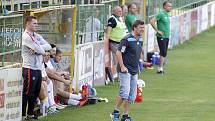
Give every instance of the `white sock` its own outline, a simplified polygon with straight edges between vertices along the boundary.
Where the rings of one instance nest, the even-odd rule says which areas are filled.
[[[53,84],[51,80],[50,82],[47,86],[48,96],[48,101],[50,106],[53,106],[55,104],[53,90]]]
[[[78,100],[82,99],[82,96],[80,95],[70,93],[70,95],[69,99]]]
[[[48,97],[43,100],[42,99],[41,103],[40,111],[44,117],[45,116],[47,115],[47,109],[49,108]]]
[[[75,105],[75,106],[79,104],[80,101],[75,100],[71,99],[69,99],[68,102],[69,105]]]
[[[158,66],[157,71],[163,71],[163,67],[159,67]]]
[[[160,67],[160,71],[163,71],[163,67]]]

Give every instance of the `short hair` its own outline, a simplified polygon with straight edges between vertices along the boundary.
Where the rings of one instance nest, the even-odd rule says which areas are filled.
[[[144,21],[140,20],[136,20],[133,25],[132,28],[133,31],[134,29],[134,28],[138,27],[140,25],[144,25]]]
[[[137,5],[134,3],[132,3],[128,5],[128,11],[132,6],[133,5]]]
[[[50,43],[51,47],[54,48],[56,47],[56,45],[52,43]]]
[[[27,22],[29,22],[33,20],[34,19],[38,19],[34,16],[27,16],[25,20],[25,24],[26,26]]]
[[[171,2],[167,0],[168,1],[164,1],[163,4],[163,9],[165,5],[166,6],[168,3],[172,3]]]
[[[112,10],[112,13],[115,14],[116,13],[118,9],[123,9],[119,6],[115,6]]]
[[[61,54],[62,54],[62,51],[60,49],[56,49],[56,55]]]

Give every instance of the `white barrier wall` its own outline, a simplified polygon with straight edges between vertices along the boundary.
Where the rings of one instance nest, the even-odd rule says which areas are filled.
[[[170,37],[169,48],[171,49],[178,45],[178,44],[182,44],[184,42],[188,40],[194,36],[202,32],[215,25],[215,2],[211,2],[207,4],[199,7],[198,7],[187,12],[170,18],[171,23],[170,28]],[[147,40],[147,45],[144,47],[147,48],[147,52],[149,52],[156,48],[157,43],[155,34],[156,34],[152,28],[151,25],[148,24],[146,28],[147,28],[147,32],[146,36]]]
[[[105,81],[105,73],[104,68],[105,70],[104,63],[104,47],[103,42],[93,42],[91,43],[90,43],[79,45],[76,47],[75,62],[75,74],[73,84],[76,89],[80,90],[82,86],[83,85],[87,83],[88,84],[92,86],[97,85],[104,85]]]
[[[21,120],[22,112],[22,82],[21,69],[19,68],[9,68],[11,69],[6,69],[0,70],[0,121],[19,121]]]

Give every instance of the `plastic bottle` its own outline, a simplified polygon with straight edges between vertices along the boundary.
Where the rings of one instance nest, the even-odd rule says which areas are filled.
[[[153,66],[156,65],[156,55],[154,53],[152,56],[152,64]]]
[[[139,60],[139,67],[141,73],[143,70],[143,60]]]

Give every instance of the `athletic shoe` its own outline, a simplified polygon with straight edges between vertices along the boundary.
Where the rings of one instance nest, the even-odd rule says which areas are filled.
[[[56,109],[54,106],[52,106],[48,108],[47,113],[49,115],[57,114],[59,111],[57,110]]]
[[[123,115],[121,119],[121,121],[134,121],[131,119],[132,118],[127,115]]]
[[[58,103],[59,106],[66,108],[68,105],[62,104],[63,103]]]
[[[65,108],[66,107],[56,104],[53,105],[55,106],[57,110],[61,110]]]
[[[38,117],[36,116],[27,116],[27,118],[26,116],[24,120],[28,121],[37,120],[38,120]]]
[[[163,76],[164,72],[165,71],[157,71],[157,74],[162,74]]]
[[[119,118],[120,114],[118,113],[114,113],[114,112],[110,114],[110,117],[112,121],[119,121]]]
[[[146,67],[147,69],[152,70],[155,68],[152,66],[149,67]]]

